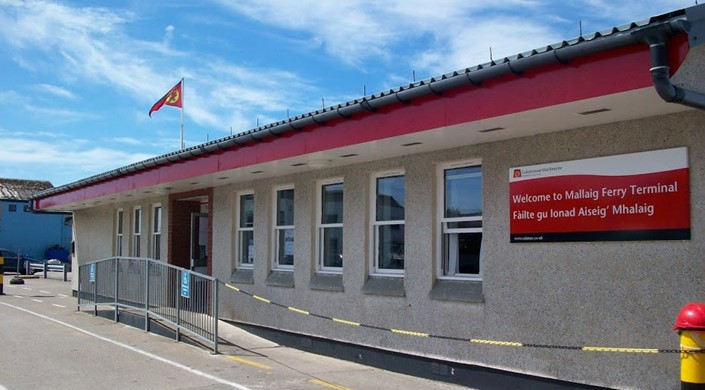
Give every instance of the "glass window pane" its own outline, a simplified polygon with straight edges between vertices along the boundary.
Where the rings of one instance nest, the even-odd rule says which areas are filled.
[[[160,235],[154,235],[153,238],[153,251],[152,258],[156,260],[160,260],[161,246],[161,244]]]
[[[287,189],[283,190],[277,191],[277,226],[294,226],[294,189]]]
[[[334,183],[336,184],[322,185],[322,218],[321,223],[324,224],[343,223],[343,183]]]
[[[122,234],[123,232],[123,211],[118,211],[117,216],[117,234]]]
[[[445,217],[450,218],[457,217],[478,216],[482,216],[482,179],[480,166],[474,166],[444,170],[445,188]]]
[[[240,231],[240,239],[239,243],[240,247],[240,257],[239,259],[241,264],[252,264],[254,259],[254,241],[253,239],[254,235],[254,231]]]
[[[133,256],[136,257],[140,257],[140,249],[141,243],[140,236],[138,235],[134,235],[133,250]]]
[[[133,231],[137,234],[141,233],[141,209],[135,209],[134,212],[134,229]]]
[[[249,227],[253,227],[254,221],[254,194],[248,194],[240,196],[240,227],[246,228]]]
[[[377,202],[376,217],[377,221],[404,220],[405,184],[405,177],[401,175],[399,176],[385,177],[377,179]]]
[[[476,221],[468,221],[448,222],[447,225],[447,229],[457,229],[478,228],[482,228],[482,223],[481,219]]]
[[[378,225],[378,269],[387,269],[404,270],[404,225]]]
[[[325,267],[342,267],[343,257],[343,227],[329,227],[327,228],[322,228],[323,259],[322,264]]]
[[[159,233],[161,232],[162,214],[162,208],[160,207],[155,207],[154,210],[153,232],[155,233]]]
[[[122,256],[122,238],[124,238],[120,235],[119,234],[116,238],[116,256]]]
[[[278,247],[277,260],[279,265],[294,265],[294,229],[278,229],[277,234]]]
[[[476,275],[480,273],[480,253],[481,249],[482,233],[449,233],[444,235],[444,275],[451,276],[458,274],[474,274]]]

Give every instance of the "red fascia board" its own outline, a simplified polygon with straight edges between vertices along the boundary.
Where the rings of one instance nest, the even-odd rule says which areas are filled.
[[[376,112],[358,115],[353,118],[330,121],[321,126],[315,125],[257,142],[204,156],[168,164],[35,200],[35,208],[40,209],[54,207],[107,195],[252,165],[411,133],[469,122],[648,87],[652,85],[650,71],[650,55],[647,45],[636,45],[575,59],[566,65],[556,64],[528,71],[519,76],[512,75],[488,81],[479,86],[471,86],[447,92],[440,96],[430,95],[406,104],[387,105]],[[688,51],[687,37],[683,35],[673,38],[668,46],[672,74],[680,66]]]

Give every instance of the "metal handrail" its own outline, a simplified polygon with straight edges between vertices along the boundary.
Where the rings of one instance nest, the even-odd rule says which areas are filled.
[[[175,328],[175,340],[180,341],[182,332],[213,347],[213,353],[217,355],[218,337],[218,280],[212,277],[151,259],[130,257],[111,257],[80,265],[78,271],[78,297],[77,310],[87,307],[93,307],[94,316],[98,314],[98,305],[114,306],[114,321],[119,322],[120,309],[132,309],[144,313],[144,330],[149,331],[151,319],[157,319]]]

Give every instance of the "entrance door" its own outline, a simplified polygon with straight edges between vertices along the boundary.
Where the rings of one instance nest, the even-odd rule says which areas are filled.
[[[206,274],[208,273],[208,213],[191,213],[191,224],[190,269],[196,272]]]

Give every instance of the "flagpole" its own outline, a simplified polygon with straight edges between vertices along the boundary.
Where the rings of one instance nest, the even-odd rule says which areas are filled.
[[[182,83],[181,96],[181,103],[182,105],[181,110],[181,114],[180,135],[180,142],[181,150],[185,149],[184,148],[184,99],[183,94],[184,96],[185,87],[184,78],[182,78],[181,83]]]

